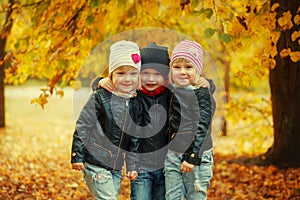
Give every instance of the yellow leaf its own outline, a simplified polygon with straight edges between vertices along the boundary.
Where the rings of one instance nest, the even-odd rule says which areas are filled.
[[[273,32],[271,36],[271,41],[275,44],[277,44],[277,40],[278,41],[280,36],[280,32],[279,31],[277,32]]]
[[[11,58],[12,54],[11,52],[8,52],[4,57],[3,61],[6,62]]]
[[[241,71],[239,71],[235,73],[235,77],[239,78],[240,79],[241,79],[246,75],[245,72]]]
[[[40,90],[44,93],[45,93],[49,90],[46,88],[41,88]]]
[[[300,31],[294,31],[291,36],[292,41],[295,41],[299,36],[300,38]]]
[[[78,90],[80,89],[82,85],[80,80],[76,80],[74,81],[70,81],[70,86],[74,88],[73,89],[77,91]]]
[[[271,10],[273,13],[276,9],[277,8],[281,5],[278,3],[276,3],[272,5]]]
[[[276,13],[269,13],[262,15],[260,22],[263,26],[268,28],[272,30],[276,28]]]
[[[297,26],[298,25],[300,24],[300,15],[296,15],[294,18],[294,22]]]
[[[268,57],[264,57],[261,62],[261,64],[271,70],[275,68],[276,64],[276,60],[274,59],[272,59]]]
[[[297,52],[291,52],[289,55],[292,61],[296,63],[297,62],[300,60],[300,51],[295,51]]]
[[[58,90],[57,92],[56,90],[56,95],[60,96],[61,97],[65,96],[64,95],[64,91],[62,90]]]
[[[45,45],[45,48],[48,49],[49,48],[51,44],[51,40],[48,40]]]
[[[242,79],[242,83],[246,86],[250,86],[252,82],[252,79],[248,76],[244,76]]]
[[[288,12],[284,12],[282,18],[281,16],[278,20],[278,23],[282,29],[283,30],[291,29],[293,26],[293,24],[291,20],[292,15],[290,11],[286,11]]]
[[[31,104],[38,103],[38,101],[39,103],[38,98],[35,98],[31,100]]]
[[[286,49],[283,49],[280,53],[281,58],[282,58],[286,57],[290,54],[291,50],[290,48]]]
[[[270,54],[273,59],[278,53],[277,50],[277,47],[274,45],[273,45],[270,51]]]

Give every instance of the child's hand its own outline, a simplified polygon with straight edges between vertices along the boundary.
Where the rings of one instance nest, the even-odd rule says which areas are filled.
[[[109,91],[110,92],[114,91],[115,89],[115,87],[114,87],[110,78],[107,77],[102,79],[98,82],[98,88],[103,88]]]
[[[210,84],[209,83],[205,78],[201,76],[198,81],[193,85],[198,88],[200,87],[209,88],[210,88]]]
[[[76,170],[80,170],[79,171],[84,169],[84,163],[72,163],[72,169]]]
[[[183,172],[189,172],[193,171],[193,170],[195,166],[195,165],[189,163],[185,161],[183,161],[183,163],[181,165],[180,170]]]
[[[129,171],[128,173],[127,171],[127,176],[130,180],[135,181],[138,177],[138,173],[135,171]]]

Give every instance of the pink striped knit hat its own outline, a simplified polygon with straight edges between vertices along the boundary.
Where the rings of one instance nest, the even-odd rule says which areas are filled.
[[[203,50],[201,46],[196,42],[191,41],[187,40],[185,40],[176,45],[172,53],[170,61],[170,65],[171,67],[175,59],[182,58],[189,60],[199,72],[199,74],[203,74],[202,73],[203,64],[202,66],[203,54]]]

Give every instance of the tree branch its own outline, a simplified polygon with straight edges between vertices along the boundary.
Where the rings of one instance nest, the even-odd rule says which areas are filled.
[[[81,12],[83,10],[87,3],[87,1],[85,1],[83,5],[78,9],[72,17],[68,20],[66,22],[63,26],[67,28],[68,29],[72,29],[74,30],[76,26],[76,23]]]
[[[12,14],[13,10],[13,6],[15,3],[15,1],[13,0],[9,0],[9,7],[6,16],[5,21],[3,27],[3,28],[0,33],[1,37],[0,38],[0,60],[3,60],[5,53],[5,49],[7,38],[8,32],[9,34],[13,24]]]
[[[23,6],[21,7],[27,7],[36,6],[36,7],[45,2],[50,1],[48,0],[42,0],[40,1],[26,4],[21,5]]]

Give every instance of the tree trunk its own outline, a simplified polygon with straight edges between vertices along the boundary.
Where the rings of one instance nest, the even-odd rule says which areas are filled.
[[[224,78],[225,86],[224,84],[225,89],[226,101],[229,102],[230,94],[230,63],[226,60],[224,58],[225,68]],[[226,117],[225,117],[223,129],[222,134],[222,136],[227,136],[227,122]]]
[[[280,55],[275,56],[276,62],[276,68],[270,71],[269,80],[271,94],[274,129],[274,142],[271,148],[266,153],[266,160],[269,162],[278,166],[296,166],[300,164],[300,89],[300,72],[299,61],[296,63],[291,61],[289,56],[281,59]],[[299,25],[294,25],[291,30],[282,31],[277,44],[277,48],[278,52],[285,48],[291,48],[292,51],[300,51],[298,41],[291,42],[291,34],[295,31],[299,31]],[[271,0],[271,5],[278,2],[280,6],[277,10],[277,17],[282,16],[283,12],[290,10],[293,16],[292,22],[299,6],[299,1],[297,0],[292,1],[284,0]]]
[[[4,89],[4,81],[3,83],[4,77],[4,75],[3,64],[0,68],[0,127],[5,127],[5,106]]]
[[[0,127],[5,127],[5,103],[4,78],[4,60],[5,54],[6,54],[5,49],[7,38],[11,30],[13,23],[12,14],[13,10],[14,0],[9,0],[10,6],[7,11],[6,16],[5,23],[4,21],[3,27],[0,33],[1,37],[0,38],[0,61],[3,61],[2,64],[0,62]]]
[[[0,127],[5,127],[5,106],[4,89],[4,70],[3,66],[4,65],[0,66]]]

